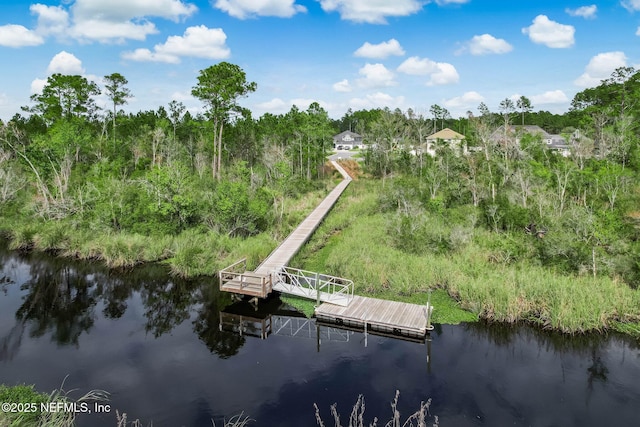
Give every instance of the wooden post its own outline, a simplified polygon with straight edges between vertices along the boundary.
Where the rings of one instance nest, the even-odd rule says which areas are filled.
[[[428,332],[429,331],[433,329],[433,326],[431,324],[431,316],[432,308],[430,304],[430,299],[432,291],[430,290],[429,289],[428,299],[426,309],[427,324],[426,328]]]
[[[315,283],[317,297],[316,298],[316,306],[319,307],[320,305],[320,299],[319,280],[319,272],[316,272]]]

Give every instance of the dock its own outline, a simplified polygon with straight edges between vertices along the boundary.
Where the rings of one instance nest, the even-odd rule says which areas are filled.
[[[318,320],[325,323],[340,325],[368,331],[374,331],[393,336],[413,338],[424,338],[429,329],[427,314],[427,305],[421,305],[357,296],[356,295],[347,307],[328,303],[324,303],[315,309],[315,315]]]
[[[279,246],[253,271],[247,271],[245,258],[219,271],[220,290],[258,299],[265,299],[274,291],[316,300],[315,315],[318,321],[349,329],[360,329],[369,332],[407,339],[423,339],[432,327],[429,320],[433,308],[429,304],[421,305],[382,300],[354,295],[354,283],[347,279],[289,267],[288,263],[313,234],[351,181],[350,175],[336,162],[332,161],[333,165],[344,178]],[[255,327],[265,338],[271,331],[271,324]]]

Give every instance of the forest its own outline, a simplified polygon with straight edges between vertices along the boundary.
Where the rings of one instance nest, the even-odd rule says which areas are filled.
[[[10,120],[0,124],[0,229],[13,249],[49,251],[64,256],[100,260],[116,268],[151,261],[165,262],[174,274],[187,277],[213,274],[224,265],[247,255],[251,267],[267,255],[339,179],[327,162],[333,135],[348,129],[360,133],[367,147],[355,154],[359,161],[349,167],[358,178],[297,261],[356,280],[358,292],[380,294],[390,298],[422,298],[429,289],[441,288],[465,309],[482,318],[511,322],[523,320],[570,332],[612,328],[633,331],[640,319],[640,235],[638,118],[640,114],[640,71],[621,67],[599,85],[576,94],[569,112],[560,115],[534,109],[529,98],[504,99],[494,112],[484,104],[460,118],[452,118],[446,108],[433,104],[426,113],[386,109],[348,111],[336,121],[316,102],[303,111],[294,106],[285,114],[253,117],[241,100],[258,89],[238,65],[222,62],[200,71],[191,94],[202,102],[204,112],[193,116],[180,101],[172,100],[152,111],[125,112],[123,108],[132,97],[126,77],[116,72],[103,78],[102,87],[80,75],[50,75],[42,92]],[[465,136],[463,148],[438,141],[435,157],[426,154],[426,137],[447,127]],[[535,125],[567,141],[566,155],[550,149],[540,134],[525,132],[523,125]],[[94,98],[101,93],[109,99],[112,108],[98,109]]]

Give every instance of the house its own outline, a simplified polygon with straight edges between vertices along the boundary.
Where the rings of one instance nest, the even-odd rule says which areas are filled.
[[[448,128],[445,128],[431,135],[426,138],[426,152],[432,156],[436,156],[436,149],[440,146],[444,144],[448,145],[452,149],[456,151],[461,151],[466,155],[466,144],[464,144],[465,136]]]
[[[355,132],[349,131],[345,131],[338,134],[333,137],[333,143],[334,149],[339,149],[349,150],[355,148],[364,148],[363,137]]]
[[[514,142],[519,145],[523,134],[535,135],[539,135],[541,139],[547,146],[549,150],[557,152],[565,157],[569,156],[571,146],[563,136],[558,134],[549,134],[539,126],[535,125],[510,125],[505,132],[505,127],[501,126],[491,134],[490,139],[491,140],[498,144],[503,145],[510,141],[505,141],[505,138],[511,139],[512,137]]]

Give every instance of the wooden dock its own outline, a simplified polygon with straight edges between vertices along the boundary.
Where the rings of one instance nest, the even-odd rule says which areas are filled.
[[[315,315],[318,321],[356,328],[376,331],[395,336],[404,336],[412,338],[424,338],[428,330],[427,321],[427,306],[364,297],[356,295],[347,307],[324,303],[315,309]]]

